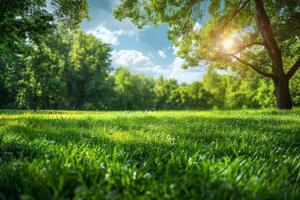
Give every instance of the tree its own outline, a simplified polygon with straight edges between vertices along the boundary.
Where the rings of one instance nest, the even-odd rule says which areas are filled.
[[[41,71],[43,69],[37,69],[42,66],[29,67],[31,61],[34,62],[41,59],[44,55],[39,56],[35,53],[36,49],[43,49],[42,45],[45,45],[45,40],[56,28],[58,24],[64,24],[66,27],[73,28],[77,27],[84,18],[87,18],[88,5],[86,0],[80,0],[76,1],[76,4],[71,0],[0,0],[0,69],[1,73],[0,78],[0,84],[1,106],[10,107],[14,107],[17,100],[15,96],[19,96],[20,102],[24,102],[27,93],[31,99],[28,85],[29,83],[25,81],[24,77],[27,76],[27,81],[29,80],[29,75],[37,74],[33,72]],[[27,88],[21,96],[21,88],[25,88]],[[33,83],[34,77],[31,77],[31,83]],[[53,85],[55,81],[49,79]],[[43,71],[44,75],[48,73],[47,71]],[[23,79],[24,83],[20,83]],[[37,80],[35,84],[39,84]]]
[[[300,67],[300,37],[300,0],[280,0],[276,1],[270,0],[213,0],[209,1],[205,0],[180,0],[176,1],[162,0],[145,0],[141,1],[133,0],[121,0],[114,12],[116,18],[121,19],[128,18],[140,28],[152,22],[156,27],[166,22],[169,26],[168,38],[179,48],[178,54],[187,61],[185,66],[198,66],[200,62],[206,61],[206,64],[217,63],[221,66],[242,68],[246,67],[253,70],[264,77],[270,78],[274,84],[276,101],[279,109],[292,109],[292,102],[289,85],[289,81]],[[207,14],[206,4],[209,5]]]
[[[154,91],[154,79],[146,77],[142,75],[131,74],[126,68],[118,68],[115,73],[113,78],[115,86],[114,88],[117,95],[115,100],[115,104],[117,109],[133,110],[138,110],[153,109],[154,107],[155,94]]]
[[[225,107],[225,103],[224,101],[226,94],[226,84],[225,77],[219,74],[211,67],[209,67],[202,81],[204,89],[208,91],[212,94],[212,96],[210,104],[212,104],[214,108],[223,108]]]
[[[35,41],[40,39],[39,36],[44,35],[53,30],[58,23],[63,23],[71,27],[78,26],[82,19],[87,18],[88,5],[86,0],[80,0],[76,1],[76,5],[72,0],[24,0],[0,0],[0,58],[2,59],[13,52],[14,53],[20,53],[22,50],[22,46],[26,44],[29,40]]]
[[[74,105],[74,108],[78,109],[82,108],[91,109],[102,109],[106,107],[105,102],[110,89],[107,80],[110,70],[110,54],[111,48],[106,44],[94,37],[94,36],[85,34],[84,32],[79,30],[78,32],[73,35],[68,57],[67,58],[63,80],[67,83],[67,93],[70,98],[69,100],[71,105]]]
[[[188,84],[184,84],[180,85],[176,91],[177,92],[179,93],[179,97],[180,99],[178,107],[180,109],[208,109],[212,107],[211,103],[211,99],[213,98],[212,94],[203,88],[203,84],[200,82],[193,82],[195,83]]]
[[[88,35],[79,30],[70,31],[61,27],[51,33],[44,36],[37,42],[32,42],[28,41],[26,45],[27,50],[20,54],[12,53],[10,57],[12,60],[8,62],[3,62],[4,68],[0,68],[1,72],[0,79],[0,91],[1,96],[0,107],[44,109],[72,108],[81,109],[103,109],[107,107],[108,102],[108,98],[113,90],[112,84],[108,80],[110,69],[110,49],[109,45],[103,43],[92,35]]]
[[[156,80],[155,85],[156,100],[155,104],[156,104],[155,108],[158,109],[172,109],[176,108],[176,105],[178,108],[179,100],[178,93],[175,91],[178,89],[178,85],[176,81],[176,80],[173,79],[165,80],[162,75]]]
[[[59,53],[55,48],[52,48],[47,44],[56,42],[54,38],[45,36],[42,41],[37,44],[32,43],[27,45],[31,47],[31,51],[26,54],[22,54],[22,62],[23,66],[19,70],[20,75],[18,80],[12,81],[17,83],[17,88],[16,96],[15,100],[18,108],[32,108],[36,110],[40,108],[55,109],[65,107],[66,99],[65,101],[66,93],[66,84],[62,80],[62,74],[64,67],[63,63],[64,61]],[[16,64],[14,67],[17,68]]]
[[[10,56],[10,60],[8,60],[4,61],[4,60],[0,61],[0,94],[1,98],[0,99],[0,108],[5,108],[16,107],[16,105],[15,98],[18,92],[18,83],[22,78],[23,74],[22,73],[25,66],[23,61],[23,57],[24,56],[15,54]]]

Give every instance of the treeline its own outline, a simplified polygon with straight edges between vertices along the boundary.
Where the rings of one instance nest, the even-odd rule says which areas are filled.
[[[211,67],[209,67],[204,77],[201,81],[190,84],[178,84],[176,80],[168,79],[167,80],[162,77],[155,79],[141,75],[130,74],[128,70],[120,67],[111,77],[113,87],[115,103],[109,106],[114,109],[161,109],[165,110],[172,109],[229,109],[252,108],[258,108],[275,107],[275,102],[272,85],[267,79],[262,79],[254,74],[248,72],[242,75],[234,72],[221,73]],[[300,83],[299,79],[293,79],[292,86],[292,94],[295,100],[294,102],[296,106],[300,105]]]
[[[210,109],[214,108],[225,109],[272,107],[275,103],[271,82],[260,78],[250,72],[242,73],[232,72],[220,73],[210,66],[202,81],[189,84],[179,84],[173,79],[166,80],[162,76],[156,79],[142,75],[132,74],[125,68],[120,68],[114,71],[111,67],[110,54],[111,48],[96,38],[81,31],[71,32],[66,29],[61,28],[33,43],[27,42],[25,46],[20,47],[21,51],[0,57],[0,108],[39,109],[73,109],[96,110],[142,110],[165,109]],[[300,91],[299,74],[297,78],[292,79],[291,87],[295,105],[300,105]]]

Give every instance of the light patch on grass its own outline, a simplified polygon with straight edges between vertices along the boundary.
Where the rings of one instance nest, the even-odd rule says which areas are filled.
[[[115,141],[121,142],[119,141],[125,142],[134,140],[132,136],[129,134],[128,133],[128,132],[121,131],[118,131],[114,132],[108,135],[107,137]]]

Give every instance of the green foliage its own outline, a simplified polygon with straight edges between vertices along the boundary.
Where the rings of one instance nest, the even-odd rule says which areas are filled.
[[[45,43],[36,46],[36,50],[32,49],[32,52],[28,56],[24,62],[24,68],[22,69],[20,78],[17,82],[18,88],[17,87],[16,103],[19,108],[35,108],[33,109],[42,108],[58,108],[59,104],[64,106],[64,99],[66,92],[66,86],[61,80],[62,68],[59,54],[48,47],[47,47]]]
[[[300,105],[300,74],[299,72],[291,79],[290,84],[292,89],[291,91],[293,98],[294,105]]]
[[[156,103],[156,108],[159,109],[170,109],[175,108],[174,105],[176,106],[176,91],[178,87],[178,85],[176,81],[171,79],[169,80],[164,80],[164,79],[161,75],[157,80],[155,86],[155,91],[157,96]],[[177,104],[179,103],[178,101]]]
[[[179,45],[179,53],[187,62],[187,66],[197,66],[201,60],[210,61],[216,61],[216,57],[224,64],[229,64],[237,65],[237,63],[233,63],[231,59],[225,57],[217,57],[223,54],[225,50],[222,46],[222,41],[234,34],[235,49],[237,50],[241,47],[254,42],[261,42],[262,39],[255,23],[255,15],[256,13],[254,1],[227,0],[223,1],[217,0],[208,1],[202,0],[198,1],[188,0],[171,1],[165,0],[144,0],[140,1],[120,0],[114,12],[116,18],[121,19],[128,18],[134,23],[141,28],[149,23],[153,23],[159,25],[166,23],[169,27],[169,37],[175,45]],[[280,48],[284,49],[285,59],[289,58],[298,59],[297,54],[290,54],[290,51],[295,50],[294,46],[299,47],[300,24],[299,19],[300,13],[299,9],[300,4],[298,0],[286,1],[275,1],[267,0],[263,2],[272,25],[275,36],[279,43]],[[241,58],[253,58],[253,54],[257,55],[261,54],[266,55],[265,49],[259,47],[255,47],[239,53]],[[257,64],[262,64],[261,60],[256,58],[250,60]],[[201,29],[194,28],[196,23],[202,23]],[[203,17],[208,15],[206,8],[208,3],[208,9],[210,17],[208,20]],[[270,64],[263,63],[266,67]]]
[[[132,75],[127,69],[123,68],[119,68],[115,73],[113,77],[115,86],[115,90],[116,94],[115,101],[116,101],[115,108],[120,109],[130,110],[139,109],[145,110],[146,109],[153,109],[155,97],[154,88],[154,81],[152,78],[148,78],[142,75]]]
[[[0,6],[0,58],[7,55],[9,52],[18,53],[22,51],[22,46],[26,45],[26,42],[31,41],[38,42],[43,39],[41,37],[51,32],[59,22],[71,27],[79,25],[83,18],[87,18],[88,5],[86,0],[77,0],[75,5],[72,0],[21,0],[23,1],[15,0],[2,0]]]
[[[9,94],[5,99],[3,99],[0,105],[3,107],[26,108],[36,109],[40,108],[44,109],[73,108],[86,108],[91,109],[91,107],[83,104],[92,104],[94,109],[103,109],[106,105],[106,95],[109,95],[112,88],[108,80],[110,61],[110,47],[92,36],[84,34],[82,31],[72,32],[65,30],[62,27],[51,34],[44,37],[43,41],[37,43],[31,43],[27,45],[31,50],[19,55],[15,55],[15,61],[3,62],[3,68],[0,81],[2,86],[1,95]]]
[[[288,111],[263,110],[257,111],[246,110],[240,111],[224,111],[196,112],[192,111],[176,112],[64,112],[21,112],[7,110],[0,113],[0,199],[300,199],[300,193],[300,155],[299,141],[300,121],[300,110]]]
[[[95,107],[100,109],[105,107],[104,103],[105,97],[107,91],[107,87],[106,80],[108,76],[110,64],[110,47],[106,44],[103,43],[93,36],[91,35],[87,35],[81,31],[80,31],[74,35],[74,40],[71,44],[69,55],[69,62],[66,68],[66,72],[65,76],[68,89],[68,93],[72,98],[71,104],[76,106],[74,108],[80,108],[85,103],[92,103]]]
[[[123,0],[119,0],[117,6],[114,11],[116,18],[120,20],[128,18],[140,28],[152,23],[157,26],[167,24],[169,28],[168,37],[178,49],[177,54],[186,60],[185,67],[199,66],[199,63],[216,66],[223,69],[228,68],[235,71],[243,73],[250,69],[265,77],[272,78],[275,82],[277,86],[276,99],[278,108],[291,108],[290,96],[289,92],[278,92],[288,90],[284,83],[293,76],[300,66],[300,60],[299,56],[300,48],[300,42],[299,38],[300,32],[300,1],[296,0],[287,1],[259,0],[254,1],[244,0],[213,0],[209,1],[203,0],[180,0],[176,1],[162,0],[143,0],[139,1]],[[237,98],[242,104],[243,94],[232,94],[231,98]],[[218,107],[222,106],[218,99],[216,103]],[[230,107],[242,106],[240,105],[231,105]],[[229,40],[229,45],[223,45]]]
[[[156,80],[155,88],[156,96],[156,109],[208,109],[212,107],[211,102],[212,94],[203,88],[202,83],[198,82],[195,82],[191,84],[186,84],[178,85],[176,81],[171,79],[169,80],[164,80],[162,76]]]
[[[203,85],[206,90],[211,92],[213,94],[213,98],[211,100],[211,104],[216,108],[223,108],[225,102],[224,102],[226,90],[226,81],[223,76],[217,73],[211,68],[209,68],[206,75],[204,76],[203,81]]]
[[[269,82],[271,81],[267,80],[258,80],[259,82],[259,86],[257,90],[257,92],[255,96],[255,100],[259,102],[260,107],[267,108],[265,107],[275,106],[274,96],[272,95],[274,92],[273,88],[272,87]]]

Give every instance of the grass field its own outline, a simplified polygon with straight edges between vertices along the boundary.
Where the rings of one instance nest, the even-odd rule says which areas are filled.
[[[300,199],[300,110],[288,111],[263,110],[257,111],[243,110],[245,111],[218,111],[198,112],[194,111],[154,112],[81,112],[59,111],[54,112],[46,111],[34,112],[0,111],[0,199],[124,199],[272,199]]]

